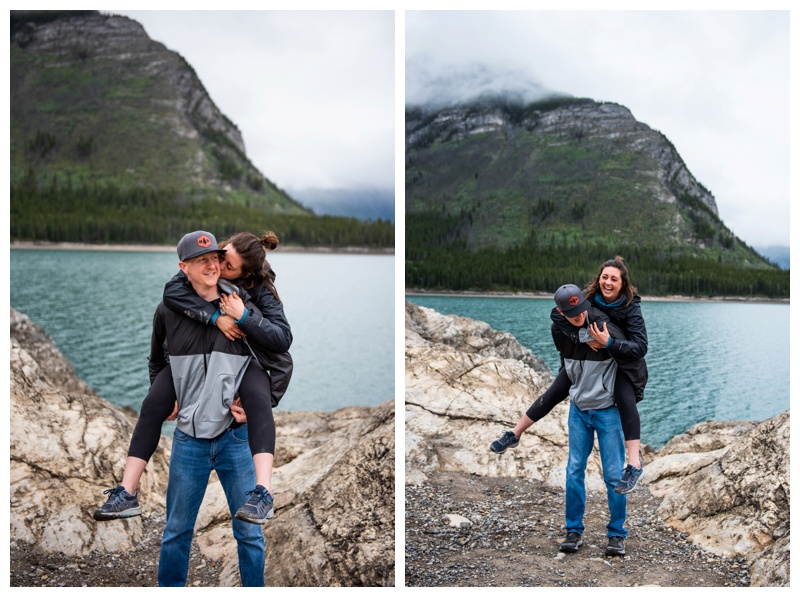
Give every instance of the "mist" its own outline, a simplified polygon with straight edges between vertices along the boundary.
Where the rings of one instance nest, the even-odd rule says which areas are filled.
[[[517,68],[509,68],[478,61],[467,63],[440,63],[427,56],[415,56],[406,62],[406,105],[425,107],[436,109],[489,98],[504,98],[510,101],[527,104],[558,95],[563,96],[567,95],[546,88],[532,75]]]

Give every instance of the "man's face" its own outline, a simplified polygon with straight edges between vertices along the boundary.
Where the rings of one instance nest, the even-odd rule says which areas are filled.
[[[588,311],[584,311],[581,313],[573,317],[568,317],[558,308],[559,313],[561,313],[567,320],[571,324],[576,327],[582,327],[585,323]]]
[[[216,287],[220,273],[219,253],[211,252],[188,260],[184,262],[179,262],[179,266],[184,273],[195,288],[212,288]]]

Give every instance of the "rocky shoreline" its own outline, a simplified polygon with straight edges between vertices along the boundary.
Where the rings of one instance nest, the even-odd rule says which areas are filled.
[[[628,553],[622,558],[604,556],[607,509],[598,452],[590,456],[586,477],[588,499],[586,543],[577,554],[563,555],[557,549],[563,537],[564,493],[568,433],[566,400],[527,431],[517,447],[499,456],[488,449],[490,443],[513,425],[535,395],[541,394],[553,380],[545,365],[506,333],[495,331],[483,322],[447,315],[407,302],[405,343],[406,493],[406,585],[420,586],[788,586],[790,557],[789,411],[765,421],[706,422],[697,425],[656,451],[644,445],[645,477],[628,501]]]
[[[164,436],[139,485],[144,516],[119,521],[95,522],[90,513],[105,500],[102,491],[119,483],[135,417],[101,399],[82,382],[49,337],[24,315],[11,308],[10,463],[11,586],[154,586],[164,520],[165,493],[171,440]],[[394,521],[395,515],[395,441],[394,402],[372,407],[350,407],[331,412],[276,412],[277,448],[273,482],[277,515],[263,526],[268,558],[266,586],[394,586],[395,569]],[[193,586],[235,586],[239,584],[236,544],[231,532],[231,516],[218,479],[212,474],[197,522],[189,582]]]
[[[584,534],[584,545],[574,554],[560,553],[558,547],[563,538],[564,492],[534,481],[517,478],[491,478],[463,472],[447,472],[432,474],[425,483],[406,487],[406,586],[604,587],[665,586],[680,587],[750,587],[749,567],[744,556],[724,557],[708,552],[689,541],[688,536],[665,524],[658,514],[658,500],[644,490],[629,495],[626,549],[625,557],[611,557],[603,554],[607,542],[604,525],[607,518],[604,492],[589,492],[587,496],[587,528]]]

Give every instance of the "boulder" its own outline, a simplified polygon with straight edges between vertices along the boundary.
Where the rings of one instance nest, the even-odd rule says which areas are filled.
[[[55,347],[51,339],[24,315],[11,309],[10,388],[10,538],[36,544],[41,550],[84,555],[96,550],[119,551],[133,549],[142,536],[142,519],[134,518],[109,524],[98,524],[91,517],[92,511],[104,502],[103,490],[117,485],[120,480],[134,423],[128,415],[100,398],[77,378],[71,365]],[[140,483],[140,490],[148,496],[148,505],[163,510],[169,441],[164,441],[155,454]]]
[[[668,524],[688,534],[691,540],[711,552],[729,557],[744,556],[752,563],[753,584],[789,584],[789,552],[790,473],[789,464],[790,413],[786,412],[760,423],[731,422],[723,435],[730,441],[718,448],[719,434],[713,434],[707,441],[690,443],[694,450],[708,445],[712,451],[676,453],[676,445],[685,442],[680,436],[662,449],[648,469],[649,486],[653,494],[663,498],[658,512]],[[704,423],[690,430],[691,435],[700,436]]]
[[[406,302],[405,351],[406,483],[420,484],[431,471],[463,471],[491,477],[518,476],[540,480],[553,487],[563,488],[565,483],[568,442],[567,423],[568,401],[564,401],[523,435],[518,447],[497,456],[488,446],[506,430],[511,429],[534,401],[554,380],[544,362],[524,348],[510,334],[493,331],[487,324],[466,318],[440,314],[433,310]],[[596,452],[591,456],[587,471],[587,489],[598,490],[604,487],[599,456]]]

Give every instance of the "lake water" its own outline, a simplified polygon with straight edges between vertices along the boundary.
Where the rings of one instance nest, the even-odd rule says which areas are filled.
[[[644,301],[641,306],[647,327],[649,345],[647,357],[649,377],[644,400],[638,404],[641,419],[642,441],[657,448],[697,423],[708,420],[764,420],[787,410],[790,404],[789,304],[771,304]],[[554,304],[551,298],[536,299],[531,298],[408,296],[407,300],[445,314],[453,314],[484,321],[495,329],[512,333],[518,341],[543,359],[555,373],[559,366],[559,358],[551,339],[549,314]],[[530,404],[520,404],[520,416]]]
[[[172,252],[78,251],[10,250],[10,303],[43,328],[73,365],[79,377],[109,402],[138,409],[149,387],[148,357],[154,310],[161,299],[164,283],[178,271],[176,253]],[[269,260],[277,274],[276,285],[294,336],[291,352],[295,367],[291,384],[278,409],[331,411],[344,406],[375,405],[394,399],[394,256],[370,255],[277,253],[270,254]]]

